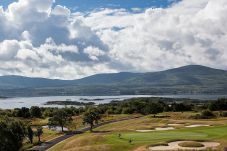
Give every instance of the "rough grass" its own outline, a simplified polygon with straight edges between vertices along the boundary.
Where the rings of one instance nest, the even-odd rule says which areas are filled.
[[[148,129],[154,129],[156,127],[165,127],[168,121],[167,119],[151,118],[151,116],[146,116],[141,118],[128,120],[127,121],[123,121],[106,125],[100,127],[95,130],[106,131],[133,131],[141,129],[141,130]]]
[[[116,120],[124,118],[130,118],[138,116],[138,114],[118,114],[114,115],[110,114],[111,115],[105,114],[107,115],[103,115],[101,121],[102,122],[113,120]],[[84,125],[83,122],[83,116],[75,116],[74,115],[73,120],[71,124],[67,126],[70,130],[74,130],[84,127],[89,125]]]
[[[179,146],[184,147],[203,147],[205,146],[201,143],[193,141],[188,141],[190,142],[183,142],[178,144]]]
[[[89,140],[88,138],[85,134],[85,136],[81,136],[79,139],[75,139],[68,142],[67,143],[62,149],[64,150],[68,150],[72,149],[73,146],[73,150],[79,150],[77,151],[84,150],[107,150],[109,148],[107,144],[102,144],[100,143],[105,141],[105,138],[100,134],[94,134],[96,135],[89,136]],[[76,147],[75,145],[76,143]]]

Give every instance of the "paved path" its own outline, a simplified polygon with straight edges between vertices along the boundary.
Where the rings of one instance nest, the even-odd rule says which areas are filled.
[[[85,132],[91,129],[89,128],[91,127],[85,127],[87,128],[83,128],[79,130],[74,131],[68,134],[66,134],[62,136],[56,138],[47,142],[41,144],[41,145],[33,147],[34,148],[29,149],[29,151],[45,151],[49,149],[55,145],[71,137],[77,135],[75,134],[80,134]],[[128,118],[125,118],[117,120],[113,120],[104,122],[96,125],[93,127],[96,128],[107,124],[123,121],[133,119],[139,118],[140,116],[136,117]]]

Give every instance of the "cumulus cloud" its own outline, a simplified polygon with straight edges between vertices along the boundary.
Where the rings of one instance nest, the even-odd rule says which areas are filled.
[[[198,64],[220,68],[227,69],[227,53],[226,49],[227,45],[227,0],[183,0],[167,8],[149,8],[143,11],[130,11],[123,9],[106,9],[96,10],[89,13],[73,12],[69,9],[63,6],[58,5],[54,6],[54,0],[20,0],[10,4],[5,10],[0,6],[0,74],[13,74],[54,78],[74,79],[97,73],[125,71],[144,72],[161,70],[191,64]]]

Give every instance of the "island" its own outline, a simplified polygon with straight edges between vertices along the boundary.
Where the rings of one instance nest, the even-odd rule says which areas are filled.
[[[91,106],[96,104],[93,102],[85,102],[71,101],[49,101],[44,104],[46,105],[68,105],[83,106]]]

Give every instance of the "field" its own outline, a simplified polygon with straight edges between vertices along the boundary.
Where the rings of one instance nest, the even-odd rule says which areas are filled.
[[[197,120],[189,119],[187,118],[196,113],[193,112],[189,112],[185,113],[161,113],[171,116],[168,118],[155,118],[151,115],[136,119],[114,123],[103,126],[95,129],[95,133],[87,133],[75,136],[56,145],[48,150],[51,151],[102,151],[147,151],[149,146],[160,144],[165,144],[172,141],[181,140],[189,140],[210,141],[214,141],[222,144],[216,150],[222,150],[227,144],[225,141],[227,140],[227,118],[220,118],[205,120]],[[151,130],[157,127],[168,127],[168,124],[176,124],[173,130],[164,131],[138,132],[135,130]],[[209,125],[211,126],[188,128],[186,126],[194,124]]]

